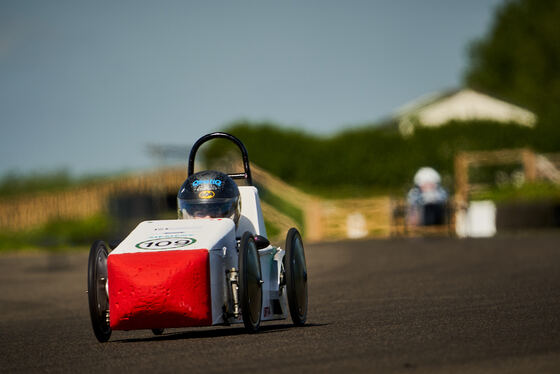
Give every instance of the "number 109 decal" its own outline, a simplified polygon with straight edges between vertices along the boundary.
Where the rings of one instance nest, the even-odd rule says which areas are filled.
[[[136,244],[136,248],[150,250],[154,250],[175,249],[185,247],[196,242],[196,239],[185,237],[175,237],[171,238],[164,238],[147,240]]]

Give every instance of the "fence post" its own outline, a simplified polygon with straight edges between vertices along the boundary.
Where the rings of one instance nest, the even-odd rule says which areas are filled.
[[[468,199],[468,168],[469,164],[467,156],[464,152],[459,152],[455,157],[454,167],[455,169],[455,188],[456,194],[455,199],[457,206],[462,206],[467,203]]]
[[[536,179],[536,158],[535,154],[532,150],[528,149],[522,149],[522,161],[524,169],[525,180],[529,182],[534,182]]]
[[[305,234],[306,240],[311,241],[319,241],[323,238],[322,221],[322,215],[321,202],[318,200],[312,200],[306,204],[304,211],[305,217]]]

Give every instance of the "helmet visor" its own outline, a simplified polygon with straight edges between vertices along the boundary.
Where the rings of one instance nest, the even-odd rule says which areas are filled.
[[[180,219],[207,218],[228,218],[235,219],[239,197],[234,197],[232,198],[215,198],[210,201],[193,200],[185,199],[178,199],[178,211]]]

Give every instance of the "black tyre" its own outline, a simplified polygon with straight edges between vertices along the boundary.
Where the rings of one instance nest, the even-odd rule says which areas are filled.
[[[287,232],[286,245],[286,251],[283,262],[285,271],[286,289],[291,318],[295,325],[300,326],[305,324],[307,317],[308,300],[307,283],[307,272],[305,256],[303,244],[300,234],[296,228],[292,228]]]
[[[107,293],[107,268],[108,246],[102,241],[95,241],[91,248],[88,263],[88,294],[90,315],[93,329],[96,337],[99,342],[105,342],[109,340],[112,331],[109,324],[109,301]]]
[[[162,328],[155,328],[157,329],[152,329],[152,333],[155,335],[162,335],[164,331],[164,329]]]
[[[259,256],[256,244],[252,234],[247,231],[241,238],[239,250],[239,273],[238,277],[239,291],[239,297],[243,321],[247,331],[252,333],[258,331],[261,320],[262,298],[262,276]]]

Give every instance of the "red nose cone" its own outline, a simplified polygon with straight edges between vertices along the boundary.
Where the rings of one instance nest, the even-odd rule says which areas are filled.
[[[212,324],[212,315],[208,249],[183,250],[114,254],[108,257],[109,300],[110,306],[110,327],[115,330],[124,330],[200,326],[208,326]]]

